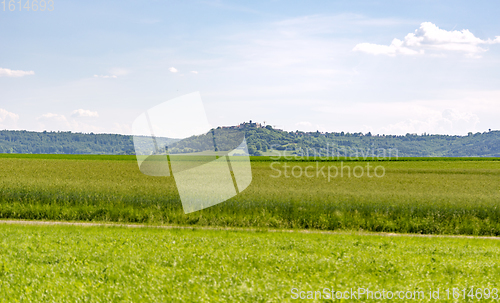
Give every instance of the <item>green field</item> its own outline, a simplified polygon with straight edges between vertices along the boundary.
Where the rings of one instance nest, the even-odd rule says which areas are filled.
[[[292,291],[317,291],[329,290],[342,291],[363,288],[373,291],[423,291],[423,301],[430,301],[429,290],[440,290],[440,301],[447,302],[445,289],[481,288],[483,299],[486,287],[493,297],[500,278],[500,241],[492,239],[407,237],[391,237],[374,235],[290,233],[190,230],[146,228],[52,226],[29,226],[0,224],[0,301],[5,302],[254,302],[273,302],[292,301]],[[364,302],[358,299],[345,301]]]
[[[297,297],[317,296],[315,301],[329,302],[325,293],[363,289],[396,295],[401,292],[413,298],[394,298],[399,301],[435,301],[429,292],[439,291],[439,301],[453,302],[453,289],[459,301],[473,301],[471,295],[498,299],[500,271],[500,243],[499,239],[387,236],[365,233],[374,231],[423,234],[500,235],[500,160],[495,158],[405,158],[391,161],[335,159],[274,160],[268,157],[252,157],[253,183],[239,195],[223,203],[188,215],[183,212],[173,177],[149,177],[139,171],[134,156],[0,155],[0,219],[141,223],[152,226],[141,228],[83,226],[0,224],[0,301],[132,302],[285,302]],[[324,176],[315,169],[322,166],[332,171],[344,167],[346,176]],[[372,175],[348,176],[356,166],[365,167],[372,164]],[[249,228],[254,231],[200,229],[206,227]],[[161,225],[191,226],[198,229],[163,229]],[[375,166],[383,166],[384,176],[373,176]],[[348,299],[343,302],[372,301],[358,296],[358,300]],[[337,231],[333,233],[306,232],[307,230]],[[313,176],[305,176],[306,167]],[[291,229],[297,232],[271,230]]]
[[[317,163],[311,160],[274,162],[268,157],[252,157],[253,183],[237,197],[213,207],[185,216],[172,177],[151,177],[141,174],[133,156],[12,155],[0,155],[0,218],[9,219],[121,222],[200,226],[242,227],[298,229],[342,230],[436,234],[500,235],[500,161],[496,158],[453,158],[439,159],[435,158],[401,159],[394,161],[322,161]],[[282,170],[284,165],[294,165],[302,171],[309,165],[346,166],[353,167],[370,163],[374,166],[382,165],[386,171],[384,177],[336,177],[328,181],[326,177],[296,178],[292,176],[275,178],[277,172],[271,168],[271,163]]]

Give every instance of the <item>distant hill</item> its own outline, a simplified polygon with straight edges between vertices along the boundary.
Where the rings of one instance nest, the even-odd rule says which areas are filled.
[[[466,136],[432,135],[425,135],[408,134],[401,136],[387,135],[383,136],[358,133],[333,132],[329,133],[294,131],[290,132],[274,129],[270,126],[264,127],[257,123],[243,123],[237,126],[222,128],[244,132],[247,141],[249,153],[253,155],[267,155],[276,154],[276,150],[282,153],[312,156],[316,155],[327,156],[364,156],[379,155],[384,150],[392,156],[407,157],[424,157],[428,156],[441,157],[500,157],[500,131],[493,131],[481,133],[470,133]],[[87,134],[67,132],[47,132],[9,131],[0,131],[0,153],[67,154],[113,154],[118,155],[135,154],[132,136],[112,134]],[[206,141],[205,135],[189,139],[193,141],[199,140],[200,144]]]
[[[374,155],[380,155],[384,151],[392,156],[409,157],[500,157],[500,131],[493,131],[481,133],[470,133],[466,136],[434,135],[422,134],[424,135],[408,134],[399,136],[393,135],[376,135],[357,133],[332,132],[328,133],[295,131],[291,132],[276,130],[269,126],[264,127],[258,127],[247,125],[244,129],[249,149],[249,153],[254,155],[269,154],[270,147],[281,152],[287,150],[289,154],[294,154],[314,156],[314,152],[318,155],[343,156],[360,157]]]
[[[45,132],[17,131],[0,131],[0,153],[20,153],[43,154],[112,154],[117,155],[134,154],[134,147],[132,137],[123,135],[113,134],[87,134],[67,132]]]

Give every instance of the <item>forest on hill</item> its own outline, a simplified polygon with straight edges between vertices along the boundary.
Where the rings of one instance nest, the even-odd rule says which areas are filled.
[[[134,148],[132,136],[128,136],[115,134],[89,134],[66,132],[53,132],[13,131],[5,130],[0,132],[0,153],[57,154],[105,154],[114,155],[134,154]]]
[[[277,150],[287,150],[294,154],[324,155],[333,156],[348,156],[379,155],[378,150],[383,150],[399,157],[500,157],[500,131],[492,131],[480,133],[470,133],[466,136],[448,135],[413,134],[399,135],[376,135],[359,133],[329,132],[331,133],[293,131],[295,132],[276,131],[269,127],[264,128],[248,128],[245,135],[249,148],[249,153],[255,155],[265,153],[271,148]]]
[[[500,131],[492,131],[480,133],[470,133],[465,136],[417,134],[395,135],[376,135],[359,133],[329,132],[325,133],[319,132],[285,131],[274,129],[270,126],[263,127],[255,123],[244,123],[236,127],[231,127],[232,132],[236,131],[244,133],[248,146],[248,150],[251,155],[269,155],[274,149],[274,154],[285,151],[289,154],[328,156],[366,156],[379,155],[380,150],[390,151],[392,157],[396,156],[403,157],[500,157]],[[5,130],[0,132],[0,153],[62,154],[103,154],[116,155],[135,154],[133,137],[128,135],[108,134],[90,134],[67,132],[48,132],[14,131]],[[191,142],[206,142],[206,136],[190,137]],[[186,149],[185,153],[198,151]]]

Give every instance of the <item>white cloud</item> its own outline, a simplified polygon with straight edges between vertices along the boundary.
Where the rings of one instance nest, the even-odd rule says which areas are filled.
[[[8,111],[4,109],[0,108],[0,128],[12,128],[16,127],[18,119],[19,119],[19,115],[16,114]]]
[[[89,110],[79,109],[78,110],[74,110],[71,114],[72,117],[99,117],[98,112],[94,112]]]
[[[382,133],[390,134],[397,133],[415,133],[420,134],[425,132],[428,133],[436,133],[445,134],[449,133],[460,134],[465,134],[470,131],[476,131],[476,126],[480,121],[478,116],[471,112],[467,112],[456,109],[446,109],[442,111],[434,110],[430,108],[423,108],[422,110],[426,112],[425,117],[417,117],[381,127],[379,131]]]
[[[54,121],[63,122],[67,121],[66,117],[63,115],[61,115],[53,113],[46,113],[36,118],[37,120],[44,121],[50,120]]]
[[[196,74],[198,74],[198,71],[191,71],[191,73]]]
[[[4,109],[0,108],[0,122],[3,122],[7,120],[17,120],[19,119],[19,115],[16,114],[8,111]]]
[[[94,78],[117,78],[117,76],[115,75],[96,75],[98,74],[94,75]]]
[[[292,36],[299,34],[318,34],[333,33],[343,31],[359,26],[379,27],[392,26],[404,24],[413,24],[408,20],[389,18],[380,18],[376,19],[368,18],[362,15],[349,13],[344,13],[336,15],[325,15],[319,14],[302,16],[275,22],[274,23],[282,33]]]
[[[124,76],[130,74],[130,70],[122,68],[113,68],[109,70],[109,73],[114,76]]]
[[[68,119],[65,115],[58,114],[54,113],[47,113],[35,118],[38,123],[38,130],[57,131],[63,131],[86,132],[101,132],[104,130],[102,128],[86,123],[77,120],[73,118]],[[94,114],[98,114],[90,111],[81,110],[86,114],[89,112]],[[72,112],[74,113],[80,110]]]
[[[130,74],[130,70],[129,70],[122,68],[113,68],[109,70],[109,74],[107,75],[98,75],[96,74],[92,77],[97,78],[106,78],[104,79],[111,78],[118,78],[118,76],[124,76]]]
[[[28,75],[33,75],[35,74],[34,71],[30,71],[14,70],[9,69],[5,68],[0,68],[0,77],[4,76],[5,77],[22,77]]]
[[[53,113],[46,113],[36,118],[37,121],[41,130],[49,130],[66,131],[71,129],[71,125],[68,120],[64,115],[61,115]]]
[[[169,71],[173,73],[177,73],[178,71],[176,68],[172,67],[171,68],[170,66]]]
[[[130,124],[120,123],[115,123],[117,122],[113,123],[112,133],[124,134],[131,135],[134,133]]]
[[[422,99],[394,102],[349,103],[319,106],[314,108],[318,116],[324,115],[328,117],[333,115],[337,118],[328,125],[329,131],[370,132],[374,134],[382,134],[403,135],[407,133],[418,133],[465,135],[469,132],[485,131],[489,128],[497,130],[499,125],[494,118],[500,116],[500,108],[497,101],[500,96],[500,91],[451,91],[436,99]],[[317,121],[324,121],[320,117]]]
[[[412,55],[423,54],[427,51],[436,52],[450,51],[463,52],[470,56],[477,57],[477,54],[488,50],[480,46],[485,45],[500,43],[500,35],[493,39],[483,40],[475,36],[468,29],[449,31],[442,29],[430,22],[423,22],[420,26],[414,33],[410,33],[405,36],[404,40],[394,39],[389,46],[369,43],[361,43],[356,45],[352,51],[359,51],[376,55],[382,54],[391,56],[400,55]]]
[[[423,54],[424,50],[417,51],[404,46],[404,42],[398,39],[394,39],[389,46],[384,45],[380,45],[369,43],[361,43],[356,45],[353,50],[355,51],[359,51],[371,54],[378,55],[382,54],[385,55],[394,56],[398,54],[412,55]]]

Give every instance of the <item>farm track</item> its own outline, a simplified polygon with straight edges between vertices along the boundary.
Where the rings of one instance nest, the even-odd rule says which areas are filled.
[[[413,237],[436,238],[457,238],[480,239],[500,240],[500,237],[484,236],[452,235],[413,234],[404,234],[392,233],[374,232],[352,231],[331,231],[311,230],[297,229],[299,230],[281,229],[246,228],[217,227],[199,226],[194,227],[190,226],[160,225],[131,224],[109,223],[77,222],[51,221],[39,221],[17,220],[0,220],[0,224],[21,225],[42,225],[46,226],[55,225],[67,226],[100,227],[114,227],[137,228],[179,229],[198,230],[229,231],[258,232],[287,233],[321,234],[342,235],[374,236],[395,237]]]

